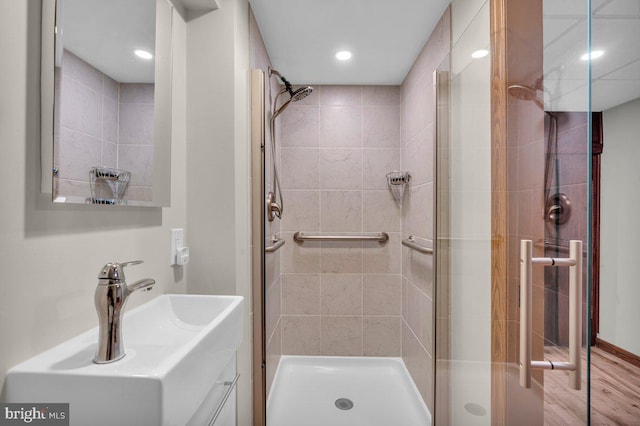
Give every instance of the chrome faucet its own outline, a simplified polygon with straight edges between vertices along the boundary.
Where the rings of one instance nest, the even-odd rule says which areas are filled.
[[[93,362],[100,364],[114,362],[125,356],[121,329],[122,318],[125,305],[129,295],[138,290],[149,291],[156,282],[152,279],[144,279],[137,281],[131,285],[126,285],[123,268],[130,265],[142,264],[142,260],[122,263],[107,263],[102,269],[98,276],[98,285],[96,289],[94,298],[99,320],[99,327],[98,348]]]

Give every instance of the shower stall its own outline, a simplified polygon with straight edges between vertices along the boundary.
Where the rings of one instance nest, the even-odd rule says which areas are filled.
[[[380,424],[426,425],[432,423],[434,354],[434,196],[433,160],[434,102],[424,108],[423,99],[433,99],[433,71],[448,55],[448,37],[434,37],[428,41],[401,86],[336,86],[332,85],[294,86],[286,79],[286,69],[273,70],[254,27],[256,44],[252,75],[252,124],[254,236],[254,273],[265,284],[253,290],[263,301],[260,307],[254,303],[254,328],[259,327],[261,336],[254,341],[255,357],[264,360],[264,366],[254,378],[254,392],[261,392],[263,404],[253,409],[264,414],[268,425],[325,424],[339,425]],[[434,32],[439,35],[450,30],[448,10]]]
[[[255,275],[262,279],[253,292],[261,298],[254,306],[256,359],[262,361],[254,379],[255,409],[270,426],[294,424],[457,424],[590,424],[594,400],[606,408],[615,402],[602,393],[596,399],[592,379],[603,372],[591,370],[593,340],[598,341],[592,313],[598,244],[594,171],[599,170],[605,114],[592,114],[593,88],[604,98],[616,94],[618,103],[597,102],[609,108],[612,123],[637,107],[619,103],[635,99],[605,90],[618,74],[614,66],[592,64],[592,24],[613,41],[607,22],[630,23],[640,15],[636,3],[618,0],[559,2],[551,1],[452,1],[400,86],[323,85],[293,87],[279,72],[269,78],[270,60],[254,23],[253,79],[256,89],[254,157],[254,236]],[[386,419],[383,412],[394,412],[402,422]],[[611,216],[617,214],[610,205],[602,207]],[[612,305],[611,287],[603,295]],[[603,80],[591,82],[592,71]]]
[[[397,201],[389,187],[386,175],[401,168],[403,158],[415,157],[415,151],[409,154],[401,139],[401,87],[324,86],[314,86],[313,93],[295,103],[290,98],[280,105],[277,97],[288,90],[274,87],[275,99],[265,102],[275,113],[265,112],[263,123],[269,123],[269,136],[264,142],[265,162],[264,209],[265,261],[265,378],[267,422],[282,425],[314,422],[304,416],[309,412],[319,413],[318,424],[359,424],[353,420],[367,413],[366,418],[387,424],[400,417],[407,424],[429,424],[433,396],[429,383],[420,381],[418,387],[410,376],[425,377],[421,369],[432,369],[433,331],[424,326],[433,323],[430,291],[433,283],[431,253],[422,253],[400,243],[411,234],[413,246],[431,248],[432,231],[429,222],[402,212],[431,205],[432,183],[426,173],[415,172],[405,187],[404,204]],[[270,81],[262,71],[253,71],[257,86]],[[431,148],[412,142],[407,149],[426,151]],[[412,316],[403,317],[403,303]],[[300,90],[291,88],[287,98]],[[385,372],[381,377],[371,372]],[[414,352],[403,353],[403,347]]]

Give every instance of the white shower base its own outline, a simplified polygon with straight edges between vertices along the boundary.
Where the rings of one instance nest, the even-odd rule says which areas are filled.
[[[271,390],[267,404],[267,426],[423,426],[431,426],[431,416],[408,372],[401,358],[363,357],[334,357],[282,356]],[[340,398],[347,398],[353,402],[353,408],[346,410],[337,409],[335,402]]]

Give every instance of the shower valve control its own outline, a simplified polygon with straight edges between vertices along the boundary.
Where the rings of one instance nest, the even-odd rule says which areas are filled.
[[[187,264],[189,260],[189,248],[184,245],[184,229],[180,228],[171,229],[170,256],[170,265],[177,265],[181,266]]]

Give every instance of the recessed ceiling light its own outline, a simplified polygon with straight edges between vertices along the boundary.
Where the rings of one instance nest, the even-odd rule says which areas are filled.
[[[587,53],[583,54],[580,59],[584,61],[586,61],[590,59],[596,59],[604,55],[604,51],[600,50],[594,50],[593,52],[592,50],[590,55]]]
[[[338,60],[344,61],[348,60],[352,57],[352,53],[349,51],[343,50],[345,51],[340,51],[335,54],[337,55],[335,55]]]
[[[143,59],[147,59],[148,60],[153,58],[153,56],[150,52],[140,49],[135,49],[134,52],[135,55]]]
[[[472,58],[476,59],[484,57],[488,55],[489,53],[489,51],[485,49],[481,49],[472,53]]]

